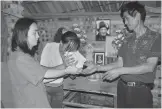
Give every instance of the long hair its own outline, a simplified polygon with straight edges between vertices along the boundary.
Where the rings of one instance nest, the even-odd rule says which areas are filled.
[[[75,33],[71,31],[68,31],[62,35],[61,40],[63,44],[68,44],[68,45],[65,51],[69,51],[69,52],[74,50],[78,50],[80,46],[80,40],[77,36],[76,33]]]
[[[38,47],[37,47],[38,45],[35,46],[31,49],[29,49],[27,42],[27,40],[29,28],[30,27],[32,23],[36,23],[36,21],[32,19],[26,18],[20,18],[16,23],[13,30],[11,45],[11,49],[13,52],[17,50],[18,46],[24,53],[30,54],[28,55],[34,56],[35,53]]]
[[[62,27],[58,29],[54,37],[54,40],[53,41],[57,43],[60,43],[61,39],[61,36],[64,34],[62,33],[65,28],[63,27]]]

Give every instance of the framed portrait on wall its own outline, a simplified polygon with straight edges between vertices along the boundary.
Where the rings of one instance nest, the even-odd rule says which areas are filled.
[[[106,36],[109,36],[110,34],[110,19],[100,19],[96,21],[96,41],[105,41],[106,40]]]
[[[105,63],[105,53],[103,52],[94,52],[94,60],[96,65],[104,65]]]

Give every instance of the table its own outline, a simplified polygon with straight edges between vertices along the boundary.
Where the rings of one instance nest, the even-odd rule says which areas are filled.
[[[117,107],[117,81],[112,82],[108,82],[94,81],[90,81],[85,77],[77,77],[76,79],[72,80],[69,78],[65,79],[64,82],[64,89],[65,91],[80,92],[90,93],[97,94],[108,95],[112,95],[114,98],[114,107]],[[84,106],[79,104],[73,103],[69,103],[69,102],[65,100],[63,103],[65,104],[63,105],[71,105],[75,106],[75,105],[77,106],[78,105],[82,107],[84,107]],[[85,107],[91,107],[91,108],[95,106],[89,105],[85,105]]]

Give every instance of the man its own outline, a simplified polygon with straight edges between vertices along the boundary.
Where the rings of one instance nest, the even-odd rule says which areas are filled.
[[[118,53],[118,60],[115,62],[108,65],[98,67],[98,70],[103,70],[108,71],[103,75],[103,80],[108,80],[112,81],[118,77],[120,77],[117,88],[117,107],[120,108],[152,108],[153,106],[153,102],[152,97],[151,90],[153,87],[154,80],[154,76],[155,74],[153,73],[156,67],[159,58],[161,54],[161,36],[159,33],[152,31],[147,27],[144,24],[146,13],[144,6],[140,4],[137,2],[130,2],[122,6],[121,12],[121,16],[124,22],[124,24],[127,28],[128,30],[133,31],[134,35],[133,33],[125,42],[119,50]]]
[[[96,36],[96,41],[105,41],[106,39],[108,29],[109,29],[103,21],[99,23],[99,27],[98,32],[99,32]]]

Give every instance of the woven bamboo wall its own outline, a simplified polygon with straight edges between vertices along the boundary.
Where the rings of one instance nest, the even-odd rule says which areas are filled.
[[[64,26],[70,29],[71,28],[73,24],[78,24],[81,28],[85,30],[89,40],[91,41],[92,39],[94,42],[95,38],[96,25],[96,21],[98,17],[89,17],[83,16],[85,17],[79,17],[81,18],[75,17],[71,18],[71,20],[69,21],[60,21],[57,19],[50,19],[42,21],[39,21],[38,24],[40,28],[44,28],[47,32],[47,34],[43,36],[42,35],[42,40],[47,41],[45,40],[50,41],[51,41],[52,38],[53,40],[54,35],[58,28]],[[122,19],[119,16],[109,17],[109,15],[105,16],[101,16],[100,18],[106,19],[110,19],[111,25],[110,30],[111,32],[109,33],[113,36],[116,35],[115,31],[119,29],[122,29],[123,27]],[[161,31],[160,26],[161,26],[159,22],[161,22],[160,17],[156,18],[146,18],[145,24],[151,29],[160,33],[161,33]]]

